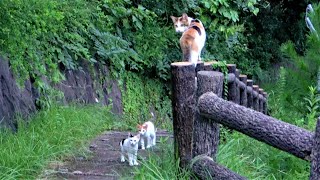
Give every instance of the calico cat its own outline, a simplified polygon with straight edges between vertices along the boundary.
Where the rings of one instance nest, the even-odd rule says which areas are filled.
[[[127,153],[128,157],[129,165],[131,166],[135,165],[139,165],[137,161],[137,157],[138,145],[140,138],[140,134],[134,136],[129,133],[128,137],[120,142],[121,152],[121,162],[125,162],[125,158],[124,154]]]
[[[141,141],[141,149],[145,149],[145,140],[147,140],[147,144],[146,148],[150,148],[151,146],[155,146],[156,144],[156,130],[154,124],[150,121],[148,121],[141,125],[138,125],[139,132],[141,136],[140,143]]]
[[[195,67],[196,67],[197,63],[197,61],[201,61],[200,55],[205,43],[206,37],[206,33],[203,25],[201,21],[197,19],[190,18],[185,12],[181,17],[177,17],[171,16],[172,21],[173,21],[176,32],[181,33],[183,33],[180,39],[180,46],[182,50],[182,60],[192,62]]]

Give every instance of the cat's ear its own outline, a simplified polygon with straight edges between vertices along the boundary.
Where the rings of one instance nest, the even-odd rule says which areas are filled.
[[[149,124],[146,124],[142,127],[145,129],[147,129],[148,125]]]
[[[133,136],[129,131],[128,136],[128,138],[134,137]]]
[[[177,21],[177,17],[173,16],[170,16],[173,22],[175,23]]]
[[[138,139],[140,139],[140,134],[137,135]]]
[[[141,129],[141,125],[139,123],[137,126],[137,129]]]
[[[188,16],[185,12],[184,14],[183,12],[182,17],[184,20],[188,20]]]

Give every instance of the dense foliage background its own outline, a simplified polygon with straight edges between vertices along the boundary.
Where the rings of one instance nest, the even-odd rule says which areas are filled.
[[[205,61],[214,60],[236,63],[243,74],[247,74],[269,92],[269,113],[276,118],[313,130],[319,111],[318,104],[320,100],[315,86],[320,63],[318,48],[320,44],[318,33],[311,32],[305,25],[306,5],[313,2],[314,12],[308,14],[317,31],[320,30],[320,10],[316,1],[270,0],[165,0],[69,0],[1,0],[0,5],[0,54],[9,59],[10,67],[18,78],[21,86],[25,80],[30,78],[41,92],[48,94],[51,87],[42,80],[45,75],[52,85],[64,79],[63,69],[81,69],[81,62],[85,61],[92,65],[98,62],[108,65],[111,69],[112,77],[118,79],[120,85],[126,84],[126,89],[122,89],[124,112],[129,122],[129,126],[148,117],[150,103],[165,119],[170,119],[170,76],[169,71],[170,63],[182,59],[178,40],[181,35],[175,33],[170,17],[171,15],[178,16],[185,12],[192,17],[199,18],[206,28],[207,40],[202,56]],[[288,155],[237,134],[230,134],[227,143],[222,145],[231,155],[223,154],[220,158],[223,163],[233,165],[234,170],[253,178],[287,179],[308,177],[308,165]],[[239,142],[232,141],[238,137]]]

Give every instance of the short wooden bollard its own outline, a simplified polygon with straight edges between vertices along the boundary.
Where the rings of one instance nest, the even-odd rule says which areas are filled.
[[[192,139],[193,125],[193,121],[195,114],[196,99],[195,74],[195,68],[193,64],[189,62],[176,62],[171,64],[172,82],[172,101],[173,121],[174,139],[174,143],[175,155],[177,155],[176,159],[180,158],[180,164],[181,168],[186,167],[192,156]]]
[[[253,85],[253,93],[252,91],[253,97],[253,103],[252,105],[254,110],[259,111],[259,86],[257,85]]]
[[[235,80],[236,84],[236,103],[239,104],[240,104],[241,99],[240,94],[240,79],[239,78],[240,74],[240,70],[238,69],[237,68],[235,74],[236,78],[236,82]]]
[[[268,100],[268,98],[267,100],[268,96],[266,92],[264,92],[263,95],[265,99],[263,106],[263,112],[264,114],[268,114],[267,110],[267,106],[268,102],[267,104]]]
[[[263,106],[265,99],[263,95],[264,90],[261,88],[259,88],[259,112],[263,112]]]
[[[234,74],[235,77],[234,80],[229,83],[228,84],[228,100],[233,102],[239,104],[239,102],[237,102],[237,91],[236,78],[237,80],[236,75],[236,65],[234,64],[227,64],[228,72],[230,74]]]
[[[253,80],[249,79],[247,81],[247,106],[248,108],[252,108],[253,106],[253,86],[252,88],[253,84]]]
[[[215,155],[216,155],[219,142],[219,124],[211,122],[211,120],[201,116],[197,114],[194,120],[193,144],[193,157],[199,155],[204,154],[211,157],[215,159]],[[223,83],[224,77],[222,73],[215,71],[200,71],[197,76],[198,80],[198,84],[197,97],[207,92],[212,92],[216,94],[220,97],[222,97]]]
[[[246,107],[247,107],[248,102],[247,97],[247,76],[245,75],[241,75],[240,74],[239,79],[243,84],[242,85],[244,86],[240,86],[240,105],[242,105]]]

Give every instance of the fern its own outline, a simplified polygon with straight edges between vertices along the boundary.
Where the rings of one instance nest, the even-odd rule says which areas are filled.
[[[319,115],[319,105],[320,97],[317,93],[317,89],[314,87],[310,86],[309,88],[309,92],[308,96],[304,98],[305,102],[305,106],[307,109],[307,113],[305,118],[304,125],[308,127],[306,128],[314,128],[316,124],[316,120]]]

